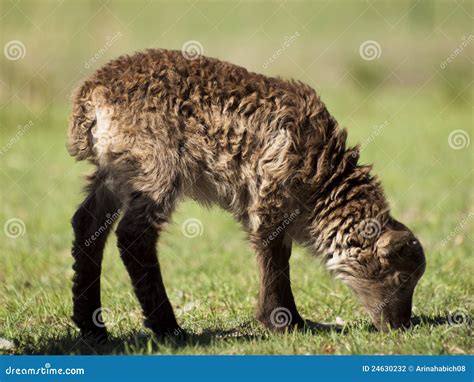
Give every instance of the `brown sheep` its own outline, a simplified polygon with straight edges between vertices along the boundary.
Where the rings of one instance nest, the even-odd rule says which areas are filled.
[[[100,309],[100,279],[102,254],[107,237],[118,210],[123,212],[116,231],[121,257],[130,276],[145,317],[145,325],[161,336],[169,332],[181,333],[163,284],[155,247],[162,226],[168,221],[178,199],[186,195],[206,205],[215,203],[231,213],[242,223],[256,252],[260,273],[260,285],[257,319],[267,327],[280,331],[306,325],[297,310],[290,285],[289,262],[292,240],[308,248],[313,254],[321,256],[327,268],[356,292],[378,329],[403,327],[409,324],[414,288],[426,268],[422,246],[409,229],[391,217],[381,185],[370,173],[371,167],[358,164],[358,147],[346,148],[346,131],[340,128],[312,88],[300,82],[267,77],[219,60],[200,56],[188,59],[181,52],[155,49],[114,59],[87,79],[75,93],[68,137],[68,152],[79,160],[89,159],[98,168],[89,180],[88,195],[72,219],[75,236],[72,252],[75,260],[73,290],[73,319],[83,333],[103,338],[107,330],[94,319]]]

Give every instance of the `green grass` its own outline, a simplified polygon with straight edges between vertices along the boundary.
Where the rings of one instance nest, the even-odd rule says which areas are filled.
[[[0,60],[0,196],[0,337],[13,342],[15,347],[3,353],[127,354],[473,354],[472,325],[452,325],[447,318],[459,312],[461,319],[473,314],[473,199],[472,68],[469,61],[474,46],[473,42],[444,69],[439,66],[471,31],[472,4],[449,2],[377,2],[369,6],[367,2],[233,2],[94,2],[6,2],[2,16],[2,45],[11,40],[21,40],[26,47],[26,57],[17,61]],[[140,310],[111,235],[105,254],[103,270],[103,302],[112,339],[105,345],[93,346],[81,340],[71,320],[71,217],[81,199],[82,175],[92,170],[86,163],[75,163],[66,153],[65,144],[69,94],[76,81],[118,54],[153,46],[179,49],[186,40],[200,40],[206,54],[231,61],[265,74],[298,78],[316,87],[333,115],[349,130],[350,143],[365,142],[361,161],[374,164],[374,171],[382,179],[394,216],[412,228],[424,245],[429,265],[415,292],[414,313],[421,323],[406,332],[379,333],[371,330],[368,318],[348,288],[331,278],[318,261],[300,248],[294,248],[291,263],[294,294],[301,314],[311,321],[333,323],[340,316],[347,324],[342,333],[331,331],[277,335],[267,332],[253,319],[259,281],[254,257],[237,222],[220,209],[205,209],[189,201],[180,205],[161,240],[158,249],[168,293],[180,324],[193,335],[189,342],[178,347],[171,341],[156,344],[150,332],[142,328]],[[374,39],[382,46],[381,58],[366,62],[359,57],[359,47],[362,41]],[[192,239],[184,236],[180,225],[190,217],[202,221],[203,234]],[[458,151],[448,145],[448,136],[456,129],[465,130],[472,142]],[[301,34],[267,70],[261,66],[296,30]],[[83,65],[119,30],[123,34],[88,70]],[[7,220],[19,218],[26,228],[21,236],[10,239],[4,231]]]

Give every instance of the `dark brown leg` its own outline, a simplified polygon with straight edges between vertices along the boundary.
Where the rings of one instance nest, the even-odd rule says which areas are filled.
[[[100,340],[105,339],[107,334],[101,318],[100,283],[101,265],[104,247],[114,221],[118,218],[119,212],[118,208],[119,203],[104,183],[104,176],[98,172],[90,178],[89,193],[72,218],[72,224],[75,236],[72,249],[72,255],[75,261],[73,267],[75,274],[73,280],[73,320],[81,330],[81,335],[91,335]]]
[[[284,234],[269,242],[253,236],[252,240],[253,244],[257,252],[257,258],[260,274],[260,284],[259,301],[257,311],[257,319],[269,328],[278,331],[284,331],[287,329],[292,329],[297,326],[301,328],[304,326],[304,321],[298,313],[291,288],[289,261],[291,254],[291,240],[284,238]]]
[[[146,199],[142,196],[137,196],[131,203],[117,229],[117,236],[121,257],[129,274],[137,297],[141,305],[145,318],[145,326],[151,329],[160,337],[166,334],[182,336],[183,332],[178,325],[165,289],[156,252],[156,244],[161,227],[166,221],[170,212],[169,208],[163,207],[150,200]]]

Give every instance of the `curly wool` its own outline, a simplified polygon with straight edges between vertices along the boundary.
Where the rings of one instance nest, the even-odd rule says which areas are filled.
[[[230,212],[241,222],[250,234],[269,235],[289,213],[297,209],[301,212],[288,229],[291,236],[299,242],[312,246],[317,254],[335,253],[350,241],[360,247],[368,247],[372,241],[359,236],[356,229],[361,220],[371,218],[386,219],[388,208],[380,184],[369,173],[371,167],[358,165],[358,149],[346,147],[346,131],[340,128],[312,88],[300,82],[267,77],[232,64],[201,56],[189,61],[178,51],[154,49],[113,60],[84,82],[75,93],[69,128],[68,151],[79,160],[88,159],[107,172],[122,200],[127,200],[134,191],[141,191],[157,203],[172,203],[166,194],[172,189],[176,196],[189,196],[205,204],[216,203]]]

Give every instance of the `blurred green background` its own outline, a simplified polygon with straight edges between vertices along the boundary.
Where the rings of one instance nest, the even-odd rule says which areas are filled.
[[[24,44],[26,55],[20,60],[11,62],[2,60],[2,86],[0,95],[2,104],[26,106],[34,112],[39,112],[48,107],[67,104],[67,97],[76,82],[113,57],[149,47],[180,49],[186,41],[197,40],[202,44],[205,54],[235,63],[264,74],[298,78],[316,87],[325,97],[332,92],[340,95],[349,91],[382,91],[389,87],[418,89],[423,85],[436,88],[440,103],[450,101],[456,96],[459,103],[470,91],[466,87],[472,79],[472,59],[473,45],[469,44],[444,71],[439,66],[461,43],[463,38],[472,37],[472,1],[300,1],[296,2],[248,1],[16,1],[1,0],[1,21],[2,43],[17,39]],[[368,40],[377,41],[381,48],[380,58],[369,62],[362,60],[359,54],[359,45]],[[267,69],[263,68],[265,62],[297,31],[299,35],[290,45]],[[86,69],[87,62],[105,48],[96,61]]]
[[[472,353],[471,327],[465,323],[472,312],[473,232],[473,86],[473,1],[54,1],[0,0],[0,41],[4,51],[0,61],[0,177],[1,191],[0,226],[0,337],[12,342],[12,347],[2,351],[18,353],[72,352],[139,353],[402,353],[457,354]],[[64,148],[71,90],[83,79],[113,57],[151,47],[180,49],[192,40],[204,53],[267,75],[299,79],[314,87],[341,125],[348,128],[350,143],[362,143],[362,162],[375,163],[374,171],[382,180],[395,215],[418,233],[428,256],[428,269],[415,294],[415,313],[426,322],[412,332],[397,335],[367,332],[367,318],[347,289],[330,278],[316,260],[296,248],[291,262],[295,297],[303,315],[316,321],[333,322],[337,315],[356,326],[344,337],[331,332],[310,338],[302,334],[275,337],[264,332],[252,319],[258,280],[253,256],[239,227],[226,213],[216,209],[206,210],[189,201],[180,206],[159,246],[164,276],[178,319],[186,329],[194,332],[221,331],[238,326],[236,340],[211,339],[210,346],[192,345],[177,349],[172,346],[154,347],[148,333],[144,343],[133,334],[140,330],[140,312],[112,239],[107,247],[104,268],[104,306],[110,308],[113,323],[111,330],[119,345],[94,350],[82,343],[70,321],[70,287],[72,274],[69,247],[72,238],[69,220],[81,198],[82,175],[90,170],[89,164],[73,162]],[[181,224],[191,217],[202,222],[202,234],[194,238],[184,238]],[[239,335],[257,335],[265,338],[239,342]],[[463,319],[460,325],[449,325],[455,313]]]

